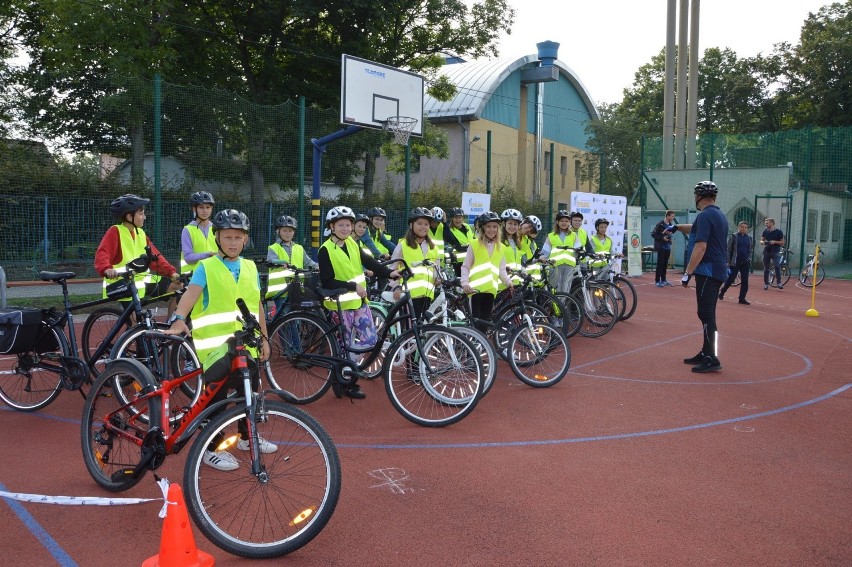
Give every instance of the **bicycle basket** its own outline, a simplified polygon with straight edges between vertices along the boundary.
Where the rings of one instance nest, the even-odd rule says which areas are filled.
[[[130,298],[131,296],[130,284],[122,279],[106,286],[106,294],[108,298],[116,300],[126,298]]]
[[[16,354],[26,352],[34,347],[42,317],[42,309],[9,307],[0,310],[0,354]]]
[[[311,273],[290,283],[288,287],[288,299],[289,303],[293,308],[300,307],[308,307],[320,305],[322,299],[315,291],[319,284],[319,275],[315,273]]]

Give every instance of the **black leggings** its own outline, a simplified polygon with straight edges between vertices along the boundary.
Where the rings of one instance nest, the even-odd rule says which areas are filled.
[[[706,356],[717,356],[716,344],[717,338],[716,313],[716,306],[722,281],[701,275],[695,275],[697,306],[697,315],[703,326],[703,343],[701,351]]]
[[[488,332],[488,322],[491,319],[495,296],[490,293],[474,293],[470,298],[471,314],[475,321],[475,327],[484,333]]]

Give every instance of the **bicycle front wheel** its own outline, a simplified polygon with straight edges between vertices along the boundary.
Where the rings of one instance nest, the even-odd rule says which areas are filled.
[[[820,285],[825,277],[825,272],[823,266],[818,266],[816,272],[816,276],[814,276],[814,270],[813,265],[808,265],[800,274],[799,281],[806,287],[812,287],[815,285]]]
[[[295,403],[306,404],[318,400],[328,391],[334,378],[333,371],[330,367],[320,365],[311,359],[312,355],[328,357],[338,357],[337,343],[327,323],[314,315],[304,312],[291,312],[283,317],[269,331],[270,359],[262,365],[269,381],[273,388],[286,391],[291,394]]]
[[[32,412],[45,407],[52,403],[61,392],[62,384],[59,372],[61,365],[61,356],[67,354],[65,337],[61,330],[42,322],[35,347],[23,353],[0,355],[0,400],[17,411]],[[53,349],[38,348],[46,345],[54,347]]]
[[[475,347],[457,331],[436,325],[422,325],[417,329],[422,351],[412,328],[405,332],[391,345],[386,356],[383,371],[387,393],[394,408],[407,419],[421,426],[440,427],[458,422],[473,410],[481,397],[485,380],[481,360]]]
[[[129,473],[141,462],[144,445],[147,451],[165,451],[148,435],[152,424],[160,424],[161,406],[148,400],[137,400],[139,393],[152,391],[156,386],[156,379],[139,361],[125,359],[112,362],[102,371],[89,392],[85,402],[81,422],[81,438],[83,459],[89,473],[98,485],[109,491],[117,492],[126,490],[136,485],[145,474],[134,476]],[[159,400],[158,396],[151,400]]]
[[[548,387],[560,382],[570,368],[571,352],[567,340],[562,331],[546,321],[533,321],[532,327],[524,325],[518,328],[509,340],[509,352],[513,353],[509,360],[510,368],[517,378],[526,384],[535,387]]]
[[[486,395],[493,385],[497,367],[497,355],[493,346],[485,334],[475,328],[462,324],[458,323],[450,325],[452,329],[460,333],[469,340],[472,345],[477,351],[482,362],[483,368],[485,375],[485,382],[482,395]]]
[[[638,296],[634,286],[628,279],[619,275],[614,278],[613,283],[621,290],[624,296],[625,304],[625,308],[619,320],[626,320],[633,316],[636,310],[638,302]]]
[[[277,401],[265,401],[258,408],[256,428],[259,436],[277,447],[273,452],[262,454],[258,474],[252,474],[251,451],[241,451],[237,442],[245,430],[246,411],[242,406],[233,407],[221,413],[200,431],[187,457],[183,480],[188,511],[198,527],[211,542],[231,554],[254,559],[278,557],[301,548],[319,534],[332,515],[339,497],[341,484],[340,461],[333,442],[319,423],[303,410]],[[230,453],[240,465],[236,470],[220,471],[203,462],[209,446],[219,450],[230,441]]]
[[[618,320],[618,306],[616,300],[607,289],[589,281],[587,290],[582,287],[572,292],[572,296],[583,311],[583,316],[579,332],[581,336],[596,338],[604,335],[612,329]]]
[[[105,345],[101,351],[101,355],[98,360],[92,361],[91,358],[104,342],[123,314],[123,310],[116,307],[103,307],[88,315],[83,327],[81,337],[82,355],[86,361],[90,362],[90,368],[93,376],[97,376],[110,358],[110,354],[118,337],[126,330],[130,328],[129,319],[125,326],[113,338],[112,342]]]

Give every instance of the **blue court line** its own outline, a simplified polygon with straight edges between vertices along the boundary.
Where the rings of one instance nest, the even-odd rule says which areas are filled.
[[[3,498],[13,511],[27,528],[45,548],[61,567],[77,567],[78,565],[59,545],[23,506],[20,502],[9,498]],[[0,490],[8,492],[8,488],[2,483],[0,483]]]
[[[573,443],[618,440],[677,433],[748,421],[799,409],[824,401],[838,395],[851,388],[852,384],[847,384],[839,388],[816,398],[795,404],[760,413],[717,421],[667,429],[599,436],[561,439],[521,441],[444,444],[358,444],[334,443],[339,448],[380,449],[439,449],[507,447],[557,445]]]

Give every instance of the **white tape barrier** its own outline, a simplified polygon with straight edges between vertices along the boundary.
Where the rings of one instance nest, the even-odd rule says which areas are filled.
[[[156,481],[163,493],[163,497],[150,499],[134,498],[77,497],[71,496],[54,496],[0,491],[0,497],[25,502],[65,505],[106,506],[129,505],[140,504],[152,502],[163,502],[163,506],[159,514],[159,518],[165,518],[167,505],[171,503],[166,500],[169,484],[169,480],[164,478]]]

